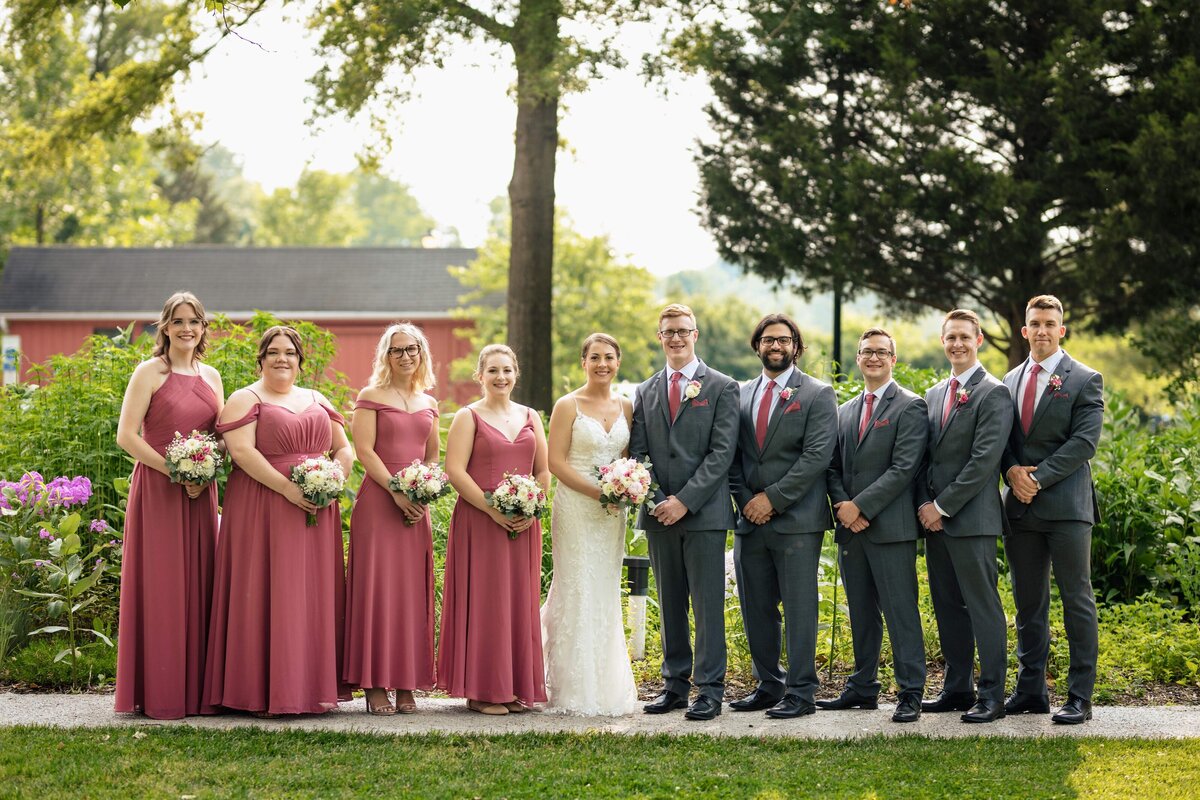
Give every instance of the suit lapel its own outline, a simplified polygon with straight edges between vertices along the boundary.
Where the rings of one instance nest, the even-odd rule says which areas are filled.
[[[1034,413],[1034,417],[1029,429],[1030,435],[1048,409],[1053,398],[1054,389],[1048,384],[1044,394],[1037,406]],[[1064,352],[1055,371],[1049,376],[1058,375],[1062,380],[1063,387],[1067,383],[1073,363],[1069,356]]]
[[[971,402],[971,397],[974,393],[974,389],[986,373],[984,368],[981,365],[974,373],[966,384],[959,387],[959,391],[966,391],[968,395],[968,402]],[[955,399],[945,424],[939,433],[937,443],[939,443],[946,432],[953,423],[957,415],[960,405]],[[947,381],[947,392],[949,388],[949,381]],[[938,412],[940,413],[944,411],[944,407]]]
[[[762,449],[764,453],[769,446],[785,412],[787,407],[792,401],[791,397],[785,402],[781,394],[776,402],[776,407],[771,415]],[[798,394],[804,375],[799,368],[794,368],[786,388],[793,390],[792,398]]]
[[[888,387],[880,401],[874,406],[872,415],[868,422],[867,427],[861,439],[856,442],[856,448],[862,445],[871,434],[874,428],[874,424],[881,416],[883,412],[891,402],[898,391],[896,383],[893,381]],[[861,416],[861,406],[865,399],[865,395],[860,395],[858,401],[860,408],[859,414],[856,417],[856,422]],[[857,425],[854,430],[854,434],[857,438]]]
[[[664,423],[669,431],[672,424],[669,408],[669,376],[670,372],[669,368],[666,368],[657,375],[657,384],[653,386],[648,394],[655,399],[655,401],[663,418]]]
[[[678,422],[684,415],[691,404],[692,400],[686,397],[686,392],[688,384],[692,381],[697,381],[702,383],[706,373],[706,366],[702,360],[697,359],[698,363],[698,367],[690,380],[684,377],[681,382],[681,401],[678,414],[675,421]],[[668,409],[668,419],[669,417],[669,407]]]
[[[758,379],[747,383],[741,388],[740,409],[742,427],[751,431],[754,431],[753,400],[758,386],[761,381],[761,374]]]

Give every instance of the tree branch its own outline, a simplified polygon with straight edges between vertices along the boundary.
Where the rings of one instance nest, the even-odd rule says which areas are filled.
[[[508,44],[512,44],[513,31],[512,27],[481,11],[462,0],[444,0],[448,12],[479,27],[500,41]]]

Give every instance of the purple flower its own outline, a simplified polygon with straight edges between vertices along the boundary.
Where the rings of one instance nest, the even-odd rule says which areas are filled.
[[[34,564],[35,568],[39,568],[40,569],[47,563],[41,560],[35,560]]]
[[[119,546],[118,540],[114,539],[110,539],[108,543],[109,546],[113,546],[114,547]]]
[[[69,480],[64,475],[54,479],[50,484],[46,485],[42,498],[50,507],[70,507],[74,505],[82,505],[88,502],[92,494],[91,483],[87,477],[79,476]]]
[[[103,558],[97,558],[95,562],[95,566],[100,566],[103,562]]]
[[[43,528],[44,529],[39,530],[39,538],[43,539],[47,539],[53,541],[55,537],[51,532]]]
[[[89,529],[95,533],[102,533],[107,531],[109,527],[106,521],[102,519],[95,519],[90,524]]]

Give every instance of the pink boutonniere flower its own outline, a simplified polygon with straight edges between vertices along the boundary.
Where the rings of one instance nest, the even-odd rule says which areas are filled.
[[[789,401],[795,392],[794,387],[786,387],[781,391],[780,396],[781,401]]]
[[[1048,381],[1048,388],[1053,392],[1057,392],[1062,388],[1063,380],[1058,374],[1052,374]]]
[[[687,385],[684,391],[684,397],[689,400],[696,398],[700,393],[702,386],[701,382],[697,380],[692,380]]]
[[[966,404],[969,399],[969,393],[964,389],[959,389],[956,395],[956,402],[958,406],[962,406]]]

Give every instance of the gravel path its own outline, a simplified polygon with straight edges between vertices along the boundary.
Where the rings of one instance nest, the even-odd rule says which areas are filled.
[[[468,711],[460,700],[418,698],[419,714],[385,717],[365,715],[361,698],[326,714],[262,720],[241,713],[163,722],[135,715],[114,714],[111,695],[32,694],[0,693],[0,726],[28,724],[68,727],[185,725],[207,729],[254,727],[270,730],[320,730],[381,734],[414,734],[432,732],[451,734],[494,734],[536,732],[602,732],[622,734],[700,734],[747,737],[853,738],[874,735],[924,735],[934,737],[957,737],[979,735],[1021,737],[1064,736],[1172,738],[1200,737],[1200,706],[1098,707],[1093,721],[1079,726],[1054,725],[1047,715],[1016,715],[985,726],[960,723],[957,714],[926,714],[915,724],[892,724],[890,705],[875,711],[818,711],[816,715],[788,721],[769,720],[761,713],[733,713],[726,707],[721,717],[707,723],[684,720],[681,710],[664,715],[637,714],[618,718],[580,718],[547,713],[529,713],[492,718]]]

